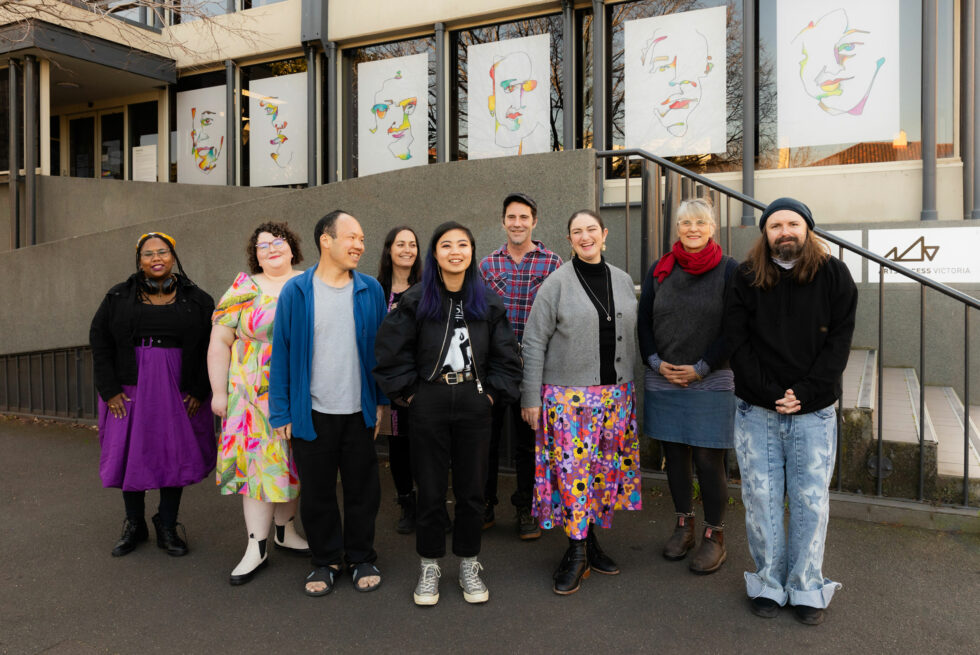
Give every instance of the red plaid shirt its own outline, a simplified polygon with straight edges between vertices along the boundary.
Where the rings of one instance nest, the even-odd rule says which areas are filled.
[[[480,270],[488,288],[499,295],[505,304],[508,319],[518,341],[522,341],[523,331],[538,289],[545,278],[562,264],[562,258],[545,248],[541,241],[533,241],[537,248],[524,255],[519,264],[515,263],[508,252],[506,244],[482,260],[480,264]]]

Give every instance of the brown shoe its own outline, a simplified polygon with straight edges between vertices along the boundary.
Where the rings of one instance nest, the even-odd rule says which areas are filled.
[[[674,532],[665,545],[663,551],[663,556],[667,559],[673,561],[684,559],[689,551],[695,546],[694,525],[694,512],[687,514],[677,513],[677,523],[675,527]]]
[[[727,554],[724,543],[724,534],[723,527],[712,526],[706,523],[701,544],[690,562],[689,567],[692,572],[699,575],[705,575],[710,574],[718,570],[726,560]]]

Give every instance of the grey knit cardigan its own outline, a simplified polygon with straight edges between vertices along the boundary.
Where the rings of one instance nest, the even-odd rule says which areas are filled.
[[[524,368],[521,389],[521,407],[541,407],[541,384],[568,386],[591,386],[600,384],[599,321],[598,312],[575,272],[573,264],[569,261],[547,277],[538,290],[524,331],[522,350]],[[637,350],[636,332],[637,302],[633,281],[625,271],[609,265],[614,302],[616,335],[615,366],[618,385],[633,381]]]

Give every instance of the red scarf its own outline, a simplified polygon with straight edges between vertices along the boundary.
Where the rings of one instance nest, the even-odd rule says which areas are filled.
[[[722,257],[722,248],[710,238],[705,247],[697,253],[686,252],[678,239],[674,244],[672,250],[660,259],[653,272],[653,276],[661,283],[673,270],[675,263],[679,263],[682,269],[691,275],[700,275],[715,268],[720,262]]]

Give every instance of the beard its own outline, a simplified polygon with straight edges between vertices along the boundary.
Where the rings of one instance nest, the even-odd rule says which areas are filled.
[[[803,242],[793,237],[785,237],[775,244],[772,249],[774,256],[783,261],[792,261],[796,259],[801,255],[803,248]]]

